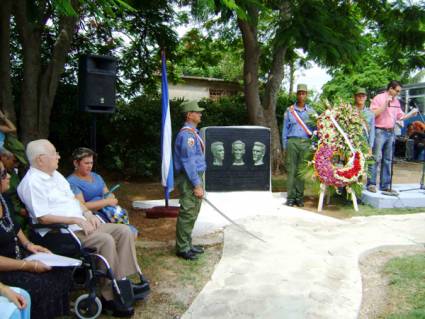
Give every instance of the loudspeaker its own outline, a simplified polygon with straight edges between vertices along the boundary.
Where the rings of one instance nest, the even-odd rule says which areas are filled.
[[[86,55],[80,57],[79,62],[78,84],[79,90],[79,103],[81,111],[97,113],[111,113],[115,111],[116,93],[115,89],[117,68],[117,58],[110,56]]]

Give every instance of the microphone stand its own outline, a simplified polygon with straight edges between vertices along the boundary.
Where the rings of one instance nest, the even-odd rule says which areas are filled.
[[[400,190],[400,192],[410,191],[415,190],[425,190],[424,182],[425,178],[425,159],[422,159],[422,173],[421,178],[419,184],[420,184],[419,188],[409,188],[411,189]],[[420,110],[420,108],[415,105],[417,104],[413,102],[413,108],[414,106],[417,110],[420,117],[423,123],[424,122],[425,124],[425,121],[422,113]]]

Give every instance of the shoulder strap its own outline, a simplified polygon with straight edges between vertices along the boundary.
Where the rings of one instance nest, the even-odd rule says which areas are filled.
[[[312,136],[312,133],[308,127],[301,118],[295,110],[295,109],[294,105],[293,105],[289,107],[289,108],[290,113],[292,114],[297,122],[302,128],[308,136]]]

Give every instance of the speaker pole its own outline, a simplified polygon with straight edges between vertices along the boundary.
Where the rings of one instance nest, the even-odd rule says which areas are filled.
[[[91,120],[90,133],[90,137],[91,149],[95,152],[97,152],[96,139],[96,115],[95,113],[91,113]]]

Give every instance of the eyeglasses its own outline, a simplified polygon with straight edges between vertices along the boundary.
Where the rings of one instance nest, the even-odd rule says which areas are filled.
[[[0,173],[0,179],[3,180],[7,178],[8,174],[7,170],[3,169],[5,170],[1,170]]]

